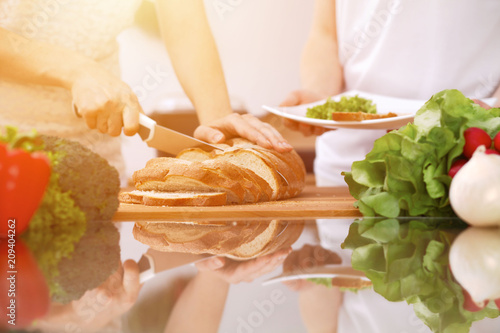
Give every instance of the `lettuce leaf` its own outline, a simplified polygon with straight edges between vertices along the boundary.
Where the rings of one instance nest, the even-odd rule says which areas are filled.
[[[414,122],[390,132],[375,141],[373,149],[367,154],[365,160],[353,162],[350,172],[342,173],[352,196],[358,200],[355,204],[364,216],[382,216],[390,218],[401,216],[455,216],[449,204],[448,195],[451,178],[447,174],[454,160],[462,154],[464,143],[463,132],[470,127],[480,127],[493,136],[500,130],[500,108],[486,110],[466,97],[457,90],[445,90],[434,95],[416,114]]]
[[[467,226],[458,219],[446,219],[440,218],[420,220],[396,219],[364,218],[353,223],[342,247],[353,250],[352,257],[352,268],[363,271],[372,282],[374,290],[388,300],[394,302],[406,302],[412,305],[417,316],[434,332],[447,333],[468,332],[472,322],[480,320],[486,317],[493,318],[498,317],[500,313],[493,302],[479,312],[470,312],[463,309],[464,300],[461,286],[456,283],[449,268],[448,255],[450,246],[454,239]]]

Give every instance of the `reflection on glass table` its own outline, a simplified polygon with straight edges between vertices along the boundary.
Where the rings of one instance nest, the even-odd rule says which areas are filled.
[[[87,230],[78,243],[66,237],[40,240],[36,237],[23,239],[47,280],[51,296],[51,305],[47,316],[37,321],[31,331],[54,332],[378,332],[499,332],[500,326],[499,313],[494,297],[499,274],[497,270],[480,269],[477,263],[488,262],[492,268],[499,266],[498,251],[488,251],[499,237],[498,229],[490,229],[488,240],[456,219],[407,218],[401,219],[365,219],[233,221],[225,222],[161,222],[133,224],[135,240],[118,247],[118,231],[111,223]],[[134,245],[146,244],[158,254],[154,259],[171,263],[174,256],[206,254],[199,262],[171,266],[153,276],[143,284],[139,284],[139,267],[133,260],[120,264],[119,252],[135,252]],[[480,291],[470,289],[471,294],[492,298],[473,307],[455,270],[467,279],[487,281]],[[57,261],[54,248],[64,241],[75,244],[74,256]],[[461,264],[460,268],[450,270],[450,248]],[[350,269],[352,273],[346,278],[338,274],[340,268]],[[289,274],[299,277],[282,281],[275,278]],[[463,238],[463,244],[476,246],[474,257],[469,248],[459,242]],[[122,236],[132,230],[120,228]],[[321,278],[316,274],[321,271],[327,273]]]

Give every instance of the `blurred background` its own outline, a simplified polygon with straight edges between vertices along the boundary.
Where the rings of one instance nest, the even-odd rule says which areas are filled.
[[[293,0],[275,0],[271,1],[259,0],[205,0],[206,11],[219,51],[233,108],[236,111],[247,111],[268,121],[282,131],[298,152],[308,156],[314,153],[314,138],[304,138],[300,133],[290,133],[281,127],[281,121],[266,114],[261,105],[278,105],[289,92],[300,87],[299,69],[301,50],[307,38],[312,17],[313,1]],[[191,104],[184,94],[175,76],[166,51],[159,34],[153,3],[145,0],[136,17],[135,24],[119,36],[122,76],[125,82],[129,84],[137,95],[145,112],[164,125],[191,134],[196,125],[196,117]],[[156,152],[143,144],[137,136],[131,138],[123,136],[123,151],[126,161],[128,178],[136,170],[142,168],[147,160],[155,156]]]

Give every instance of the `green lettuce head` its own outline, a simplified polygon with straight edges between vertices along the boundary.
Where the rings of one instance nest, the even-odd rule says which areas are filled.
[[[462,154],[464,143],[463,132],[470,127],[480,127],[492,136],[500,130],[500,108],[486,110],[456,90],[445,90],[436,94],[417,112],[413,123],[408,124],[383,136],[375,141],[373,149],[364,160],[353,162],[350,172],[343,172],[351,194],[357,200],[356,205],[364,216],[382,216],[386,217],[409,216],[455,216],[449,204],[448,194],[451,181],[448,172],[454,160]]]

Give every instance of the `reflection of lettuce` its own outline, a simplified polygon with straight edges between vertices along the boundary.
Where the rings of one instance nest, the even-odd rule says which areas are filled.
[[[487,308],[475,313],[469,312],[463,309],[463,301],[462,288],[455,282],[449,269],[448,256],[449,247],[454,239],[465,226],[459,221],[438,219],[415,220],[403,222],[393,219],[383,220],[367,218],[352,223],[348,236],[341,247],[353,250],[352,259],[353,268],[363,271],[372,282],[374,290],[388,300],[394,302],[405,301],[413,306],[415,313],[433,332],[454,333],[468,332],[472,322],[488,317],[493,318],[498,316],[499,312],[492,302]]]
[[[351,194],[358,200],[356,204],[364,216],[383,216],[387,217],[408,216],[454,216],[448,200],[448,192],[451,179],[447,173],[454,159],[461,155],[464,143],[463,132],[469,127],[479,127],[485,129],[491,136],[500,130],[500,108],[486,110],[479,106],[456,90],[445,90],[433,96],[417,113],[414,122],[387,134],[377,140],[371,152],[361,161],[354,162],[350,172],[343,173]]]

